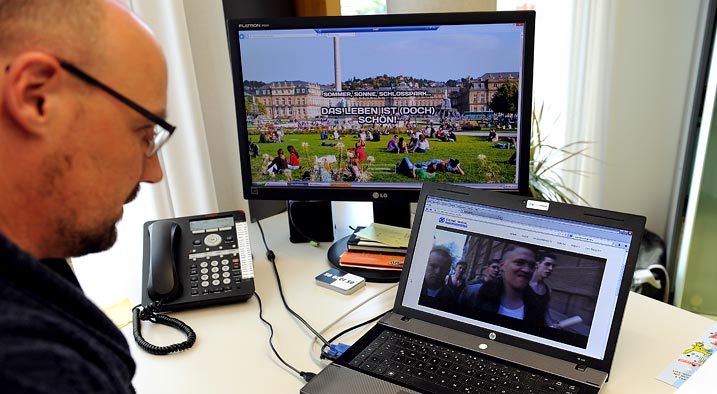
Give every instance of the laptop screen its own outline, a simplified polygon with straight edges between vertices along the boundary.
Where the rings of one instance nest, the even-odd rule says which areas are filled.
[[[592,358],[603,359],[607,349],[621,284],[633,235],[630,231],[562,219],[433,196],[427,196],[412,257],[401,305],[419,311]]]

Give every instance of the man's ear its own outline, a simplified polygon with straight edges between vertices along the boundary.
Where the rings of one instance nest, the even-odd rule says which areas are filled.
[[[57,97],[61,68],[56,58],[41,52],[29,52],[16,57],[6,70],[6,79],[2,92],[5,109],[11,118],[27,132],[35,134],[42,134],[47,132],[48,126],[53,114],[49,111],[49,107],[54,107],[54,101]]]

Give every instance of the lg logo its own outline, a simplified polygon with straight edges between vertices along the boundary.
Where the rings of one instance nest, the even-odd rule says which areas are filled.
[[[385,193],[373,192],[372,197],[375,199],[387,199],[388,197],[388,193]]]
[[[489,335],[489,339],[491,340],[495,340],[497,336],[494,332],[491,332]]]

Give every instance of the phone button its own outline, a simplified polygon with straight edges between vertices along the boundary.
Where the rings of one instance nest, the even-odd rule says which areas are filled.
[[[204,242],[207,246],[212,247],[220,245],[222,241],[222,237],[215,233],[213,233],[208,235],[204,238]]]

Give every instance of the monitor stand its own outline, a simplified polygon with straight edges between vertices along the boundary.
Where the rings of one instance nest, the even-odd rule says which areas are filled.
[[[291,200],[287,202],[287,207],[289,223],[289,238],[292,243],[303,243],[308,242],[315,246],[320,242],[329,242],[334,241],[333,230],[333,222],[331,201],[295,201]]]
[[[364,269],[353,267],[348,267],[340,266],[339,262],[341,254],[347,249],[347,242],[350,237],[349,235],[338,240],[332,244],[327,253],[328,260],[333,267],[365,278],[368,282],[396,282],[400,279],[401,271]],[[374,222],[389,225],[410,228],[411,221],[410,208],[410,203],[406,202],[399,203],[379,202],[373,202]]]

